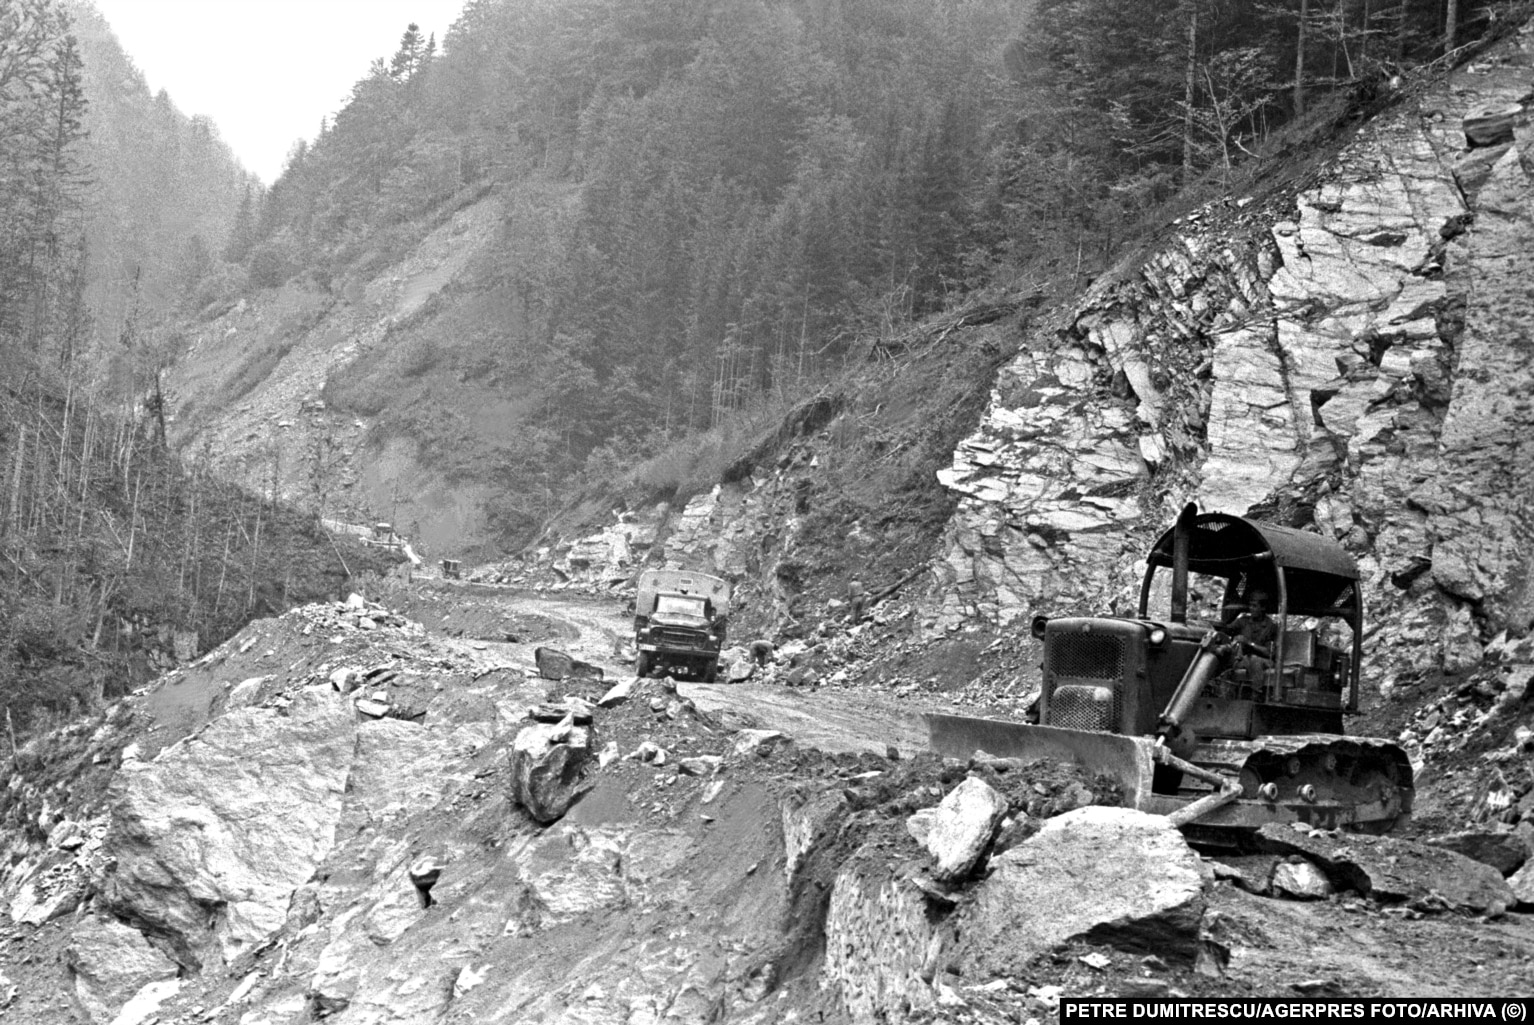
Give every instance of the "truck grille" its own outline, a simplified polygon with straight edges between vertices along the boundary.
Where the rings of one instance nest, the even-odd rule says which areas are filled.
[[[1049,642],[1048,663],[1053,676],[1078,679],[1119,680],[1123,672],[1123,646],[1121,638],[1113,634],[1072,632],[1052,636]]]
[[[654,628],[651,632],[651,639],[658,644],[675,648],[698,648],[703,646],[704,642],[703,636],[693,631],[683,629],[661,628]]]
[[[1111,686],[1073,685],[1068,684],[1055,687],[1050,701],[1048,725],[1097,732],[1116,732],[1119,719],[1117,689]]]

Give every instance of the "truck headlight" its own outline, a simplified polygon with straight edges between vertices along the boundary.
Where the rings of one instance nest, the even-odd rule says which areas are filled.
[[[1148,635],[1148,642],[1151,647],[1155,648],[1159,648],[1164,645],[1167,639],[1167,631],[1162,627],[1157,626],[1151,629]]]

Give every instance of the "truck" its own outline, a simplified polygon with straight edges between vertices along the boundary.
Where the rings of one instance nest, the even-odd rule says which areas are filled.
[[[942,754],[968,758],[978,749],[999,757],[1063,759],[1118,779],[1129,806],[1168,816],[1188,834],[1216,843],[1230,842],[1269,823],[1305,823],[1316,828],[1388,833],[1409,821],[1414,790],[1412,769],[1405,751],[1388,740],[1344,735],[1344,715],[1358,711],[1364,604],[1356,562],[1336,541],[1311,532],[1223,513],[1200,513],[1190,504],[1148,553],[1135,616],[1034,616],[1030,632],[1043,644],[1037,722],[1016,722],[949,715],[927,716],[931,745]],[[1271,641],[1263,646],[1246,639],[1257,596],[1273,605],[1260,618]]]
[[[704,573],[678,570],[646,570],[638,576],[635,604],[636,673],[642,677],[661,671],[713,683],[716,679],[720,652],[725,641],[731,588],[727,580]]]

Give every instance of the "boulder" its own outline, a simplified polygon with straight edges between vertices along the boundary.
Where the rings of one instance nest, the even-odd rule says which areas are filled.
[[[598,699],[597,705],[602,708],[611,708],[622,704],[630,698],[638,680],[633,678],[629,678],[620,681],[614,685]]]
[[[176,963],[152,946],[139,931],[115,919],[91,916],[74,929],[64,958],[73,981],[75,999],[92,1022],[102,1023],[114,1021],[122,1007],[149,985],[175,980],[179,971]]]
[[[694,776],[711,776],[719,771],[723,763],[723,758],[713,755],[702,755],[680,759],[678,763],[678,770],[684,774]]]
[[[1515,904],[1526,907],[1534,905],[1534,860],[1530,860],[1507,880],[1514,897]]]
[[[226,708],[231,710],[253,704],[258,700],[261,687],[271,677],[252,677],[241,681],[230,690],[227,700]]]
[[[546,825],[560,819],[590,786],[585,775],[593,752],[590,732],[587,728],[564,724],[536,724],[521,729],[514,743],[511,758],[513,797],[536,822]]]
[[[788,741],[788,737],[779,731],[758,729],[748,729],[737,732],[733,751],[738,755],[766,754],[778,746]]]
[[[1467,144],[1473,148],[1486,147],[1513,142],[1515,135],[1515,125],[1525,110],[1521,104],[1514,103],[1480,108],[1472,111],[1463,118],[1463,129]]]
[[[962,964],[966,978],[1008,974],[1038,954],[1075,939],[1142,952],[1153,952],[1168,962],[1193,963],[1200,949],[1199,928],[1206,904],[1200,860],[1176,829],[1163,817],[1123,808],[1088,806],[1052,818],[1031,838],[991,860],[989,876],[977,887],[955,926],[963,941]]]
[[[540,646],[534,650],[535,663],[542,678],[554,680],[562,680],[569,674],[575,660],[567,653],[557,649]]]
[[[930,826],[924,844],[935,860],[933,875],[940,881],[956,881],[968,875],[986,851],[1007,811],[1007,800],[977,776],[967,778],[945,797],[930,820]]]
[[[1352,890],[1383,903],[1409,903],[1427,909],[1448,909],[1481,913],[1512,906],[1515,901],[1512,890],[1496,869],[1444,848],[1389,837],[1339,833],[1301,832],[1287,825],[1268,824],[1257,833],[1256,842],[1264,849],[1283,856],[1298,855],[1318,866],[1338,890]]]
[[[932,830],[933,821],[937,813],[937,809],[932,807],[915,810],[906,820],[906,829],[908,834],[919,844],[925,847]]]
[[[106,906],[124,918],[145,923],[168,938],[179,961],[196,968],[212,953],[230,962],[283,926],[292,893],[310,879],[333,847],[356,744],[357,722],[350,700],[325,684],[299,691],[284,715],[273,709],[244,708],[223,715],[200,732],[164,750],[153,762],[125,761],[109,787],[111,823],[103,843],[97,888]]]
[[[1302,900],[1324,899],[1334,893],[1335,889],[1327,877],[1319,868],[1302,858],[1292,858],[1276,865],[1271,876],[1271,889],[1278,896]]]
[[[1429,844],[1457,852],[1494,868],[1504,876],[1509,876],[1517,872],[1528,859],[1530,851],[1523,837],[1514,832],[1493,832],[1481,830],[1472,830],[1433,837],[1427,840]]]
[[[790,671],[786,678],[786,683],[790,686],[815,687],[819,685],[819,675],[814,669],[806,666],[801,666]]]
[[[569,679],[584,680],[599,683],[603,681],[603,671],[600,667],[579,660],[567,653],[558,649],[540,646],[534,649],[534,657],[540,676],[546,679],[561,680]]]

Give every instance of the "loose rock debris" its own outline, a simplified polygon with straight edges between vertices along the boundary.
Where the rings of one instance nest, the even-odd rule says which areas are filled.
[[[922,753],[827,755],[766,724],[728,729],[679,695],[668,680],[552,680],[524,671],[534,660],[530,649],[477,648],[396,625],[348,629],[345,610],[323,606],[257,625],[209,661],[158,684],[165,693],[212,695],[203,723],[240,708],[255,716],[291,716],[315,687],[352,708],[359,751],[375,748],[393,766],[357,764],[332,869],[365,914],[343,926],[326,903],[290,898],[292,925],[218,990],[203,972],[161,1002],[162,1021],[192,1023],[196,1006],[229,1007],[229,1025],[254,1007],[281,1014],[285,976],[310,1005],[368,1017],[411,978],[411,951],[428,918],[451,931],[467,927],[483,894],[515,912],[498,924],[534,963],[550,943],[591,943],[587,917],[656,907],[669,937],[711,905],[666,903],[665,892],[694,892],[710,871],[729,875],[728,921],[760,921],[767,931],[743,943],[771,971],[750,970],[728,1001],[782,1001],[799,1008],[820,1006],[834,979],[849,1003],[882,977],[886,997],[955,1021],[1045,1020],[1051,993],[1228,993],[1252,957],[1267,956],[1244,922],[1255,912],[1235,898],[1329,915],[1368,928],[1424,928],[1436,921],[1469,921],[1432,914],[1433,902],[1389,904],[1350,890],[1306,904],[1251,897],[1216,880],[1236,878],[1231,869],[1201,871],[1202,917],[1170,942],[1163,912],[1137,911],[1115,925],[1086,927],[1075,939],[1006,947],[1007,973],[991,977],[976,949],[951,938],[984,932],[978,907],[1016,903],[1001,895],[1012,861],[1038,858],[1050,823],[1118,801],[1114,788],[1066,766],[1001,759],[944,760]],[[25,782],[35,820],[48,821],[48,847],[19,861],[6,879],[26,878],[34,903],[11,906],[56,931],[91,894],[89,861],[111,828],[111,812],[56,814],[67,798],[57,789],[47,808]],[[109,774],[137,743],[148,772],[165,745],[138,741],[137,720],[156,693],[134,698],[76,735],[73,761]],[[989,812],[970,823],[971,867],[942,872],[930,827],[942,805],[990,790]],[[469,945],[464,962],[452,964],[454,1002],[505,1001],[505,963]],[[816,935],[851,940],[845,976],[832,960],[787,967],[778,948],[822,949]],[[1313,865],[1314,853],[1288,853],[1239,869],[1271,895],[1274,867]],[[740,912],[738,903],[764,886],[780,897],[785,917]],[[666,941],[670,951],[699,949],[718,928],[695,926]],[[409,722],[360,714],[362,701],[424,710]],[[449,851],[428,891],[418,851],[434,843]],[[1178,952],[1169,965],[1140,961],[1147,935]],[[629,969],[646,979],[668,978],[636,947]],[[391,833],[409,846],[380,860]],[[912,975],[882,974],[909,955]],[[63,771],[38,749],[34,769]],[[786,942],[779,921],[810,932]],[[659,854],[679,842],[689,854]]]

